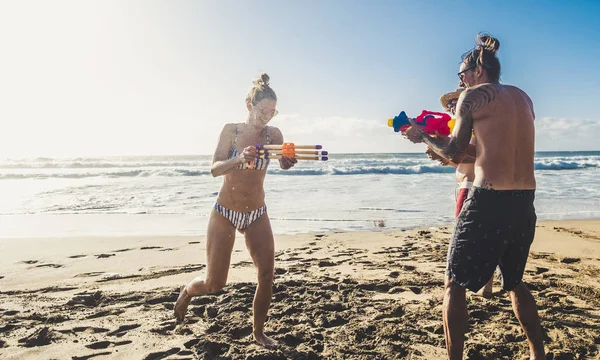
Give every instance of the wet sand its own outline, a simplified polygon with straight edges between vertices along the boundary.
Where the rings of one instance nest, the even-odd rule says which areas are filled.
[[[276,237],[276,275],[272,305],[265,331],[281,343],[280,348],[269,350],[254,344],[251,333],[251,304],[256,285],[256,273],[240,235],[234,249],[228,286],[217,294],[194,298],[184,324],[177,326],[171,312],[180,286],[203,272],[205,239],[201,237],[19,239],[0,239],[0,359],[382,359],[444,359],[445,355],[441,308],[446,251],[452,226],[411,230],[307,234]],[[537,300],[545,336],[548,359],[600,359],[600,220],[539,222],[524,279]],[[509,299],[496,279],[491,300],[468,295],[469,327],[465,351],[465,359],[525,359],[528,353],[524,335],[512,311]]]

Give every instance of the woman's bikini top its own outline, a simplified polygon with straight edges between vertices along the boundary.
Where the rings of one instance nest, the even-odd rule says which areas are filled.
[[[248,162],[244,162],[237,167],[237,169],[246,169],[263,170],[267,169],[269,163],[269,159],[257,158],[254,162],[254,168],[250,167]],[[236,146],[238,133],[238,126],[239,125],[235,124],[236,128],[236,133],[235,138],[229,152],[229,160],[240,155],[237,150]],[[270,144],[269,135],[269,129],[267,126],[266,133],[266,144]]]

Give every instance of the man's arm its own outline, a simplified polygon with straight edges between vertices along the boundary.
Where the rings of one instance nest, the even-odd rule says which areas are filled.
[[[461,163],[466,154],[473,130],[474,113],[483,108],[495,99],[499,91],[499,86],[495,84],[488,84],[465,90],[461,95],[457,104],[456,123],[453,134],[447,139],[438,139],[427,134],[420,127],[418,130],[424,142],[432,148],[437,153],[455,163]],[[418,126],[413,119],[408,118],[412,126]]]

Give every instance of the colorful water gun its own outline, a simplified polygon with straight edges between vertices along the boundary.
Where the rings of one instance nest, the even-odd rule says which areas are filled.
[[[322,145],[296,145],[293,143],[285,143],[278,145],[266,145],[260,144],[256,146],[258,158],[267,159],[280,159],[283,157],[287,157],[294,158],[298,160],[315,160],[328,161],[328,152],[322,149]],[[254,162],[250,162],[250,167],[254,167]]]
[[[455,119],[452,119],[451,116],[445,113],[428,111],[429,110],[423,110],[421,114],[414,119],[422,128],[427,134],[434,135],[438,133],[442,135],[449,136],[452,132],[453,127],[455,123]],[[393,118],[388,118],[388,126],[393,128],[395,132],[404,132],[409,129],[411,125],[408,120],[408,117],[404,111],[401,111],[400,114]]]

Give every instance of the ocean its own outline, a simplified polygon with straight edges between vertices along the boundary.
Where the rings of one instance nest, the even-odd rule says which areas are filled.
[[[210,175],[211,155],[190,156],[137,156],[127,157],[4,159],[0,164],[0,238],[15,237],[204,235],[209,214],[223,180]],[[454,196],[454,168],[440,166],[422,154],[408,153],[364,154],[332,154],[327,162],[301,161],[293,169],[286,171],[272,165],[265,180],[266,200],[275,235],[310,232],[399,229],[417,226],[432,226],[453,222]],[[535,161],[537,186],[535,206],[540,220],[600,218],[600,151],[587,152],[538,152]]]

